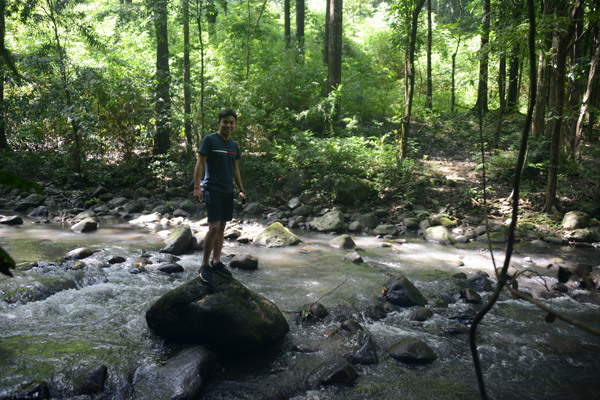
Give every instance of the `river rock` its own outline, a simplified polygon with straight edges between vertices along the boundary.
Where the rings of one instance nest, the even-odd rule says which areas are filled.
[[[170,199],[179,198],[187,198],[188,196],[188,192],[185,188],[181,187],[168,187],[165,191],[166,196]]]
[[[254,242],[255,244],[268,247],[282,247],[295,245],[301,242],[300,238],[292,233],[279,222],[275,222],[263,230],[255,237]]]
[[[46,198],[42,195],[37,193],[32,193],[24,199],[18,202],[14,209],[14,211],[20,212],[28,210],[30,208],[34,208],[39,206],[43,204]]]
[[[133,196],[134,199],[145,198],[150,198],[152,197],[152,193],[146,188],[142,186],[143,187],[139,187],[134,191]]]
[[[71,230],[78,233],[84,233],[93,231],[97,230],[98,226],[98,221],[92,217],[88,217],[79,222],[75,224],[71,227]]]
[[[461,290],[460,294],[461,298],[465,300],[465,302],[472,304],[481,304],[482,300],[480,295],[474,290],[470,288],[466,288]]]
[[[344,258],[347,261],[349,261],[356,264],[360,264],[364,262],[363,258],[356,252],[352,252],[345,255]]]
[[[128,202],[128,199],[124,197],[118,197],[108,201],[107,205],[112,209],[123,206],[125,204]]]
[[[356,248],[356,244],[350,235],[345,234],[340,236],[339,236],[329,241],[329,245],[335,248],[340,248],[349,250],[352,249]]]
[[[178,273],[184,272],[184,268],[180,265],[176,263],[167,263],[169,264],[161,265],[158,269],[159,271],[167,274]]]
[[[566,230],[570,231],[578,229],[583,229],[588,227],[590,223],[590,217],[588,214],[581,211],[570,211],[565,214],[562,221],[562,227]]]
[[[455,241],[450,231],[447,227],[440,225],[436,226],[432,226],[425,229],[424,236],[425,240],[436,243],[447,245],[453,244]]]
[[[587,228],[585,229],[577,229],[573,231],[568,234],[567,238],[575,242],[580,242],[591,243],[600,242],[600,229],[596,228]]]
[[[410,217],[406,217],[408,218],[404,218],[403,222],[407,229],[410,230],[418,230],[419,228],[419,220],[416,218]]]
[[[360,226],[369,229],[373,229],[377,227],[379,225],[380,221],[379,217],[373,213],[367,213],[365,214],[360,214],[355,217],[355,221],[360,223]]]
[[[82,248],[77,248],[69,252],[64,256],[64,260],[80,260],[89,257],[99,251],[100,250],[96,250],[84,247],[80,247]]]
[[[377,364],[378,362],[377,352],[375,344],[369,332],[357,322],[355,321],[351,324],[347,323],[350,321],[346,321],[342,324],[342,328],[351,333],[344,346],[350,349],[344,356],[349,363],[366,365]]]
[[[73,380],[73,391],[75,395],[92,395],[103,392],[108,370],[107,366],[101,365],[99,366],[89,367],[77,373]]]
[[[20,225],[24,224],[24,223],[23,219],[19,216],[16,215],[12,216],[0,217],[0,224],[7,225]]]
[[[356,370],[351,365],[347,364],[340,365],[334,366],[325,371],[323,378],[321,378],[320,383],[323,385],[330,385],[337,384],[352,385],[358,377]]]
[[[135,372],[133,378],[134,393],[133,398],[137,400],[160,399],[192,399],[199,398],[207,376],[215,368],[217,357],[214,353],[202,346],[191,346],[183,349],[174,357],[168,360],[164,365],[143,363]]]
[[[339,210],[334,210],[328,212],[322,216],[314,219],[309,223],[310,228],[322,232],[342,232],[345,228],[344,217],[343,213]]]
[[[297,197],[293,197],[295,198],[290,199],[287,204],[288,207],[293,210],[301,205],[301,202],[299,198]]]
[[[165,247],[160,250],[160,252],[172,254],[176,255],[180,255],[186,253],[190,247],[193,238],[191,229],[189,225],[181,225],[174,230],[165,240]]]
[[[248,214],[261,214],[263,209],[263,207],[257,202],[251,202],[253,203],[249,203],[246,207],[244,207],[243,211]]]
[[[403,307],[409,307],[417,305],[422,306],[426,305],[427,301],[420,291],[415,287],[411,281],[402,274],[399,274],[387,281],[382,290],[383,297],[390,303]]]
[[[199,277],[187,282],[175,289],[168,292],[157,300],[146,313],[146,320],[150,329],[157,335],[171,341],[206,345],[218,351],[230,353],[245,353],[271,345],[283,338],[290,331],[286,320],[277,306],[262,296],[249,290],[235,279],[213,274],[213,284],[207,285]]]
[[[496,232],[490,232],[489,234],[489,238],[488,240],[488,235],[485,233],[477,237],[477,241],[480,242],[485,243],[492,242],[490,243],[501,244],[506,243],[506,235],[504,232],[498,231],[494,231]]]
[[[292,211],[292,215],[297,216],[301,216],[306,217],[312,214],[313,212],[313,207],[309,205],[300,205]]]
[[[344,183],[338,187],[336,197],[339,202],[346,205],[351,205],[367,201],[370,197],[372,192],[370,184],[367,180],[361,179],[351,178],[350,180]]]
[[[398,230],[396,226],[392,224],[383,224],[379,225],[373,229],[373,234],[377,235],[386,236],[388,235],[393,236],[397,234]]]
[[[34,218],[47,218],[49,214],[48,208],[45,206],[41,205],[33,209],[28,215],[29,217]]]
[[[82,273],[78,271],[71,274],[73,275],[65,275],[59,276],[52,274],[31,274],[29,273],[25,276],[15,273],[15,277],[10,279],[0,275],[0,299],[10,304],[17,303],[25,303],[43,300],[61,291],[72,289],[76,289],[84,285]]]
[[[249,255],[236,255],[231,259],[230,263],[230,267],[239,269],[248,270],[254,270],[258,269],[258,260],[256,257]]]
[[[390,356],[398,360],[408,364],[427,364],[431,363],[437,359],[437,357],[429,345],[419,339],[410,337],[406,337],[390,347],[389,352]]]

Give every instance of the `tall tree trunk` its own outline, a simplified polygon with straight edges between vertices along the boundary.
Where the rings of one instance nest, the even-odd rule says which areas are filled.
[[[330,19],[328,61],[328,77],[327,94],[338,89],[341,83],[342,67],[342,42],[343,26],[342,22],[343,14],[343,0],[332,0],[330,8]],[[336,99],[335,110],[336,119],[339,115],[340,109],[340,103]]]
[[[168,37],[167,18],[167,0],[155,0],[153,5],[154,7],[154,20],[157,44],[156,59],[156,93],[155,114],[156,120],[155,124],[154,145],[153,150],[154,154],[165,154],[170,148],[171,117],[170,79]]]
[[[4,97],[5,69],[4,56],[0,60],[0,149],[8,149],[8,143],[6,135],[5,106]],[[6,53],[5,48],[5,16],[6,0],[0,0],[0,47],[3,52]]]
[[[555,89],[550,93],[552,108],[549,107],[549,112],[553,117],[552,125],[551,146],[549,159],[548,178],[546,192],[546,199],[543,207],[542,212],[551,212],[556,205],[556,195],[558,183],[558,175],[561,141],[561,134],[564,116],[565,89],[566,77],[566,64],[568,53],[568,43],[573,38],[575,26],[573,16],[569,21],[569,26],[565,31],[564,26],[560,26],[560,21],[568,17],[568,10],[565,10],[562,2],[556,2],[554,13],[556,17],[557,25],[553,33],[553,42],[552,57],[553,61],[552,76],[553,76],[551,88]],[[577,0],[572,12],[572,16],[576,14],[578,8],[582,5],[581,0]]]
[[[184,120],[184,131],[186,142],[186,146],[189,153],[192,149],[193,144],[192,131],[191,90],[191,76],[190,53],[190,31],[189,20],[190,16],[189,9],[189,0],[182,0],[183,23],[184,39]]]
[[[416,44],[417,31],[418,27],[417,23],[420,12],[426,0],[418,0],[414,7],[408,28],[409,36],[408,34],[409,41],[406,53],[405,64],[406,78],[404,104],[404,111],[401,123],[401,128],[399,140],[399,155],[401,159],[407,158],[407,145],[410,132],[410,121],[412,110],[413,93],[414,87],[415,72],[414,63]]]
[[[213,39],[215,32],[215,27],[217,19],[218,14],[218,10],[214,0],[207,0],[205,9],[206,11],[206,16],[208,24],[208,28],[209,40]],[[226,8],[224,12],[226,15]],[[226,2],[224,4],[226,7]]]
[[[508,86],[508,91],[506,103],[506,108],[507,112],[514,112],[518,110],[519,87],[519,77],[520,55],[520,47],[518,43],[515,43],[512,47],[510,56]]]
[[[535,106],[532,127],[532,132],[535,137],[538,138],[544,135],[545,127],[546,112],[548,104],[548,88],[549,78],[548,73],[549,69],[548,66],[550,60],[548,54],[552,44],[552,39],[551,32],[546,32],[541,40],[542,46],[540,50],[539,57],[537,75],[537,83],[536,87],[537,99]],[[552,13],[552,9],[548,1],[543,4],[542,12],[544,16]]]
[[[427,39],[427,78],[426,76],[427,84],[426,103],[425,108],[432,110],[433,106],[432,97],[433,90],[432,89],[432,63],[431,59],[432,45],[432,28],[431,5],[431,0],[427,0],[427,18],[428,22]]]
[[[296,41],[299,52],[303,55],[304,53],[305,23],[305,0],[296,0]]]
[[[506,58],[503,52],[500,56],[499,64],[498,81],[499,105],[498,120],[494,136],[493,145],[494,150],[499,148],[499,140],[501,135],[505,105],[505,91],[506,69]]]
[[[563,126],[563,146],[566,152],[567,157],[573,160],[575,159],[576,134],[577,118],[578,112],[581,105],[581,91],[582,87],[581,83],[582,75],[579,71],[579,66],[581,62],[582,53],[582,44],[580,40],[576,40],[572,45],[570,51],[570,61],[568,77],[567,94],[567,114]],[[575,38],[581,38],[583,31],[583,23],[584,11],[582,6],[575,11],[573,24],[574,22]]]
[[[598,97],[598,89],[597,84],[600,73],[600,28],[596,27],[593,39],[593,51],[590,62],[590,68],[588,74],[586,88],[583,97],[576,126],[576,131],[575,135],[574,148],[575,160],[581,163],[582,155],[582,147],[586,130],[586,123],[591,132],[593,124],[593,117],[594,113],[589,109],[593,99]]]
[[[481,31],[481,42],[479,56],[480,67],[479,71],[478,90],[477,99],[475,107],[483,112],[488,112],[488,65],[489,61],[488,48],[491,22],[490,24],[490,17],[491,9],[490,0],[483,0],[483,12]]]
[[[203,32],[202,18],[203,12],[203,0],[196,0],[196,12],[195,16],[198,29],[199,44],[200,56],[200,68],[201,66],[200,75],[200,82],[201,86],[200,91],[200,135],[203,135],[205,131],[205,109],[204,105],[205,99],[205,61],[204,57],[205,51],[204,47]],[[200,141],[200,138],[198,134],[196,136],[196,141],[199,145]]]
[[[289,48],[291,43],[291,14],[290,0],[284,0],[284,36],[285,44],[286,48]]]
[[[325,0],[326,2],[325,20],[324,33],[323,59],[324,64],[327,65],[329,61],[329,50],[330,32],[330,28],[331,20],[330,22],[331,14],[330,16],[331,10],[331,4],[333,0]]]

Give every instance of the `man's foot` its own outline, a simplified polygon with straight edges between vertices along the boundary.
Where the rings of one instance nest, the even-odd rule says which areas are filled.
[[[232,274],[230,270],[226,268],[226,267],[222,262],[218,262],[214,264],[213,263],[212,268],[214,272],[226,277],[232,277]]]
[[[203,265],[205,266],[201,266],[200,271],[199,269],[200,278],[205,282],[209,284],[212,283],[213,278],[212,275],[212,268],[207,265]]]

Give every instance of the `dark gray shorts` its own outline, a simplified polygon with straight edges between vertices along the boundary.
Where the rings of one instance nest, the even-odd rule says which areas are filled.
[[[224,193],[213,191],[209,191],[205,189],[203,192],[204,196],[203,201],[206,206],[208,222],[227,221],[231,221],[233,217],[233,193]]]

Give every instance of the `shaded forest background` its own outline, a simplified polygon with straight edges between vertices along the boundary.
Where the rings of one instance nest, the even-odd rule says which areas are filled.
[[[508,196],[529,96],[526,3],[519,1],[414,0],[380,1],[350,0],[302,1],[239,0],[125,0],[0,0],[1,89],[0,96],[0,171],[28,180],[72,186],[133,187],[141,182],[157,192],[169,186],[190,185],[196,150],[202,137],[216,129],[216,113],[223,108],[237,109],[240,124],[234,136],[243,150],[242,174],[251,199],[277,197],[280,179],[290,170],[307,171],[306,194],[323,202],[336,200],[337,190],[355,178],[366,179],[378,194],[377,201],[398,204],[422,200],[424,188],[447,185],[443,170],[424,175],[429,160],[466,162],[463,174],[481,171],[480,132],[496,197]],[[600,37],[598,3],[591,1],[553,1],[536,1],[537,100],[524,175],[524,196],[538,212],[578,206],[593,215],[600,213],[598,125]],[[462,187],[451,200],[466,207],[476,207],[481,193],[476,187]]]

